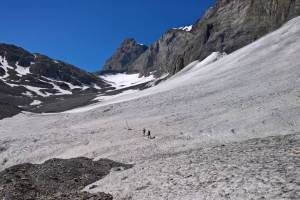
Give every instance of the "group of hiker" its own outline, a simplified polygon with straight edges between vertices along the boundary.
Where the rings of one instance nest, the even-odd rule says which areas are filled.
[[[151,136],[151,131],[149,130],[147,131],[144,127],[142,131],[143,132],[143,136],[145,136],[149,139],[153,139],[156,138]]]

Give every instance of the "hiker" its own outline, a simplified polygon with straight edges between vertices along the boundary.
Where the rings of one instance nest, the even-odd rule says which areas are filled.
[[[148,130],[147,136],[150,140],[151,138],[151,132],[152,131]]]
[[[146,129],[144,127],[143,129],[142,132],[143,130],[143,135],[146,136]]]

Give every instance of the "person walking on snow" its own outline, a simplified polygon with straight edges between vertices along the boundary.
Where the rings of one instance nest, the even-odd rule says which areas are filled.
[[[152,131],[148,130],[147,136],[150,140],[151,138],[151,132]]]

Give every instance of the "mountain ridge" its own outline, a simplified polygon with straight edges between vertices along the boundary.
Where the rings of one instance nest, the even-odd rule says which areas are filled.
[[[13,45],[1,43],[0,46],[0,104],[1,110],[0,115],[0,119],[4,117],[9,117],[23,110],[31,111],[36,108],[41,109],[46,104],[54,104],[45,110],[41,110],[42,112],[49,111],[47,112],[63,110],[69,108],[87,103],[93,99],[97,92],[103,93],[107,90],[111,89],[111,85],[96,75],[85,71],[73,65],[53,59],[47,56],[37,53],[32,53],[20,47]],[[57,103],[61,102],[69,98],[69,103],[65,102],[63,106],[58,106]],[[72,96],[77,98],[82,100],[72,100]]]
[[[217,0],[214,6],[208,9],[204,16],[197,20],[188,31],[179,29],[171,29],[164,33],[160,39],[155,42],[143,53],[139,57],[132,60],[129,69],[139,72],[141,76],[147,76],[154,72],[158,76],[164,73],[174,74],[190,63],[196,60],[202,60],[213,52],[224,52],[228,54],[260,38],[266,34],[278,28],[284,23],[293,18],[300,15],[300,0],[269,0],[265,1],[261,0]]]

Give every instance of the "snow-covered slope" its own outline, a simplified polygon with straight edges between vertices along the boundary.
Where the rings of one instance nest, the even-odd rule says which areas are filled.
[[[100,78],[101,78],[106,81],[114,87],[116,88],[114,89],[120,89],[133,86],[136,85],[149,82],[154,80],[155,79],[153,75],[146,77],[145,76],[141,77],[140,78],[138,73],[134,74],[118,73],[116,74],[109,74],[100,76]]]
[[[131,199],[135,200],[164,199],[178,200],[187,199],[222,199],[222,184],[221,180],[216,181],[217,186],[211,185],[211,192],[207,191],[204,196],[201,192],[201,183],[206,182],[202,179],[207,175],[205,162],[199,161],[197,153],[187,153],[210,145],[275,135],[300,133],[300,18],[295,18],[278,30],[251,44],[229,55],[221,57],[216,54],[211,55],[212,61],[205,63],[196,61],[178,75],[154,87],[133,94],[128,94],[105,101],[90,107],[85,107],[75,112],[51,114],[42,114],[23,113],[9,119],[0,120],[0,145],[6,150],[1,153],[1,158],[6,161],[0,168],[23,162],[40,162],[55,157],[65,158],[83,156],[95,158],[108,158],[126,163],[132,163],[136,166],[126,171],[115,172],[96,183],[99,187],[92,190],[112,193],[115,199]],[[258,183],[254,181],[248,181],[245,186],[250,195],[255,193]],[[142,128],[150,129],[155,139],[150,140],[142,136]],[[241,178],[234,184],[243,184],[243,178],[237,174],[232,174]],[[212,161],[213,168],[219,169],[217,165]]]

